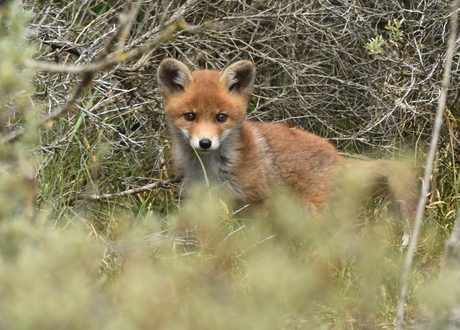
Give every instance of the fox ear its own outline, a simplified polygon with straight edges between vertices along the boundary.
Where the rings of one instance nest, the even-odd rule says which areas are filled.
[[[220,82],[223,85],[231,92],[244,97],[249,98],[251,92],[252,94],[255,75],[255,69],[254,65],[251,61],[244,60],[233,63],[229,66],[221,73]]]
[[[194,79],[190,70],[186,65],[179,61],[171,58],[167,58],[162,61],[158,67],[157,76],[159,88],[162,95],[164,97],[184,90],[193,83]]]

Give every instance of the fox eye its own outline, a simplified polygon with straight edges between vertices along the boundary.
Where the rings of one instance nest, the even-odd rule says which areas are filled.
[[[187,112],[189,113],[185,113],[184,116],[185,120],[188,121],[194,121],[196,118],[196,114],[192,112]]]
[[[216,117],[217,121],[222,123],[226,121],[228,119],[228,115],[223,113],[219,113]]]

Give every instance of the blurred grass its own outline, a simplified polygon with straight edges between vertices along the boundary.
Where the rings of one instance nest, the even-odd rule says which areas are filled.
[[[100,114],[100,121],[119,130],[103,129],[89,120],[96,115],[88,110],[100,101],[95,93],[89,91],[78,111],[50,127],[37,128],[36,119],[44,114],[46,106],[31,90],[32,73],[22,63],[31,56],[32,50],[25,41],[27,17],[13,1],[7,9],[0,7],[0,103],[3,136],[20,126],[27,128],[27,134],[15,144],[0,141],[0,329],[387,329],[393,327],[401,266],[405,253],[397,223],[384,202],[357,223],[344,205],[338,205],[331,216],[314,218],[299,207],[288,193],[281,192],[271,200],[271,213],[264,215],[232,214],[230,202],[210,192],[203,192],[198,200],[191,199],[177,211],[178,189],[161,189],[98,202],[74,199],[78,193],[116,192],[150,182],[151,178],[166,179],[172,176],[168,151],[156,145],[169,145],[161,122],[153,121],[160,133],[146,137],[156,143],[115,145],[110,142],[131,130],[154,130],[139,120],[134,111],[120,115]],[[450,231],[458,198],[458,166],[456,162],[455,141],[447,139],[441,150],[439,183],[434,189],[420,241],[407,303],[407,328],[438,328],[444,324],[450,307],[458,301],[455,277],[437,278],[445,240]],[[107,10],[106,4],[95,8],[101,13]]]
[[[96,217],[77,215],[66,228],[51,226],[49,213],[39,213],[33,223],[28,220],[4,221],[1,225],[0,291],[2,296],[0,307],[1,328],[28,329],[70,328],[75,329],[107,328],[136,329],[142,328],[171,329],[181,328],[190,329],[328,329],[370,329],[391,327],[402,259],[402,251],[396,234],[386,218],[351,233],[332,219],[327,222],[310,218],[286,197],[281,197],[283,209],[275,207],[275,214],[263,219],[236,220],[228,215],[220,199],[206,195],[201,202],[184,206],[181,213],[171,216],[166,225],[154,216],[131,219],[129,214],[113,214],[104,231],[93,227]],[[408,310],[410,318],[416,316],[414,296],[436,273],[436,260],[415,271]],[[422,255],[440,253],[420,250]]]

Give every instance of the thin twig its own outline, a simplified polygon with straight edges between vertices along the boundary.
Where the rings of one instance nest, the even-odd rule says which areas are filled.
[[[138,194],[144,192],[162,188],[165,189],[169,189],[173,187],[173,185],[181,182],[181,178],[173,178],[168,180],[155,182],[141,187],[131,189],[117,193],[103,194],[98,195],[98,194],[87,195],[87,194],[79,193],[77,199],[90,200],[94,201],[111,199],[125,196]]]
[[[405,304],[409,282],[410,273],[414,256],[417,248],[418,238],[423,218],[424,211],[430,186],[430,177],[432,173],[436,154],[439,137],[443,120],[444,110],[446,102],[448,89],[450,81],[451,70],[456,38],[458,10],[458,0],[453,0],[452,5],[452,12],[450,34],[446,56],[446,60],[444,73],[439,101],[435,119],[434,128],[431,140],[429,153],[425,169],[420,198],[419,201],[412,235],[407,253],[401,278],[400,289],[397,305],[396,329],[401,330],[404,323],[404,318]]]
[[[188,26],[184,21],[178,20],[170,25],[151,42],[145,45],[130,51],[117,53],[106,58],[91,64],[78,66],[76,65],[58,65],[46,62],[28,60],[25,64],[32,69],[56,73],[77,73],[94,72],[108,69],[114,67],[120,63],[139,56],[157,49],[166,40],[171,39],[175,32],[186,29]],[[210,26],[207,23],[200,26],[194,27],[193,33]]]

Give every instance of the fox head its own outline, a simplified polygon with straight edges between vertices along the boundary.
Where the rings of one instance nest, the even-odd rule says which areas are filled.
[[[253,89],[255,70],[253,63],[245,60],[236,62],[230,65],[221,72],[210,70],[202,70],[192,71],[184,64],[177,60],[168,58],[162,61],[158,69],[158,83],[165,107],[165,112],[173,132],[179,134],[180,137],[200,154],[208,154],[218,149],[230,134],[239,128],[246,115],[248,102]]]

